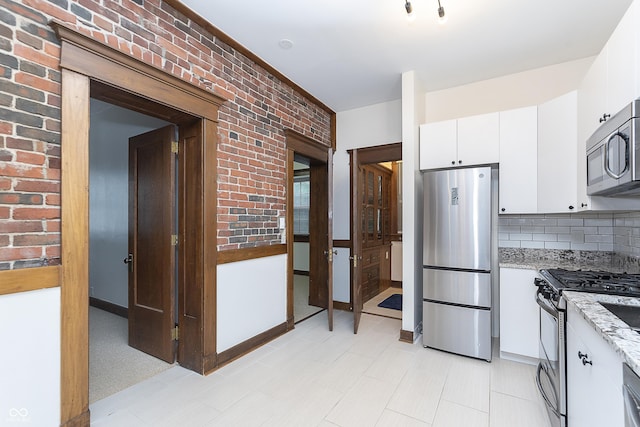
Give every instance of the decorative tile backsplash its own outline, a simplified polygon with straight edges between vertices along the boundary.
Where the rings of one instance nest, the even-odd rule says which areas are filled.
[[[498,233],[499,247],[506,248],[552,249],[567,250],[594,251],[612,251],[616,253],[640,257],[640,212],[627,212],[623,213],[588,213],[533,215],[500,215],[498,222],[499,226]]]

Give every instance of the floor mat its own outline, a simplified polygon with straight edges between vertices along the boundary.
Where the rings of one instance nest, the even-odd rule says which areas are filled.
[[[377,305],[380,307],[392,309],[397,310],[402,310],[402,294],[393,294]]]

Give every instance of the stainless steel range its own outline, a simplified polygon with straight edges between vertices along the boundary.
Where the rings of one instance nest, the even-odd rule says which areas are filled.
[[[564,291],[575,291],[640,297],[640,274],[613,273],[601,271],[576,271],[560,269],[548,269],[539,271],[541,278],[535,279],[535,284],[538,288],[535,299],[540,307],[540,362],[538,366],[536,378],[539,389],[545,401],[552,426],[565,427],[571,423],[567,421],[566,360],[566,301],[562,295]]]

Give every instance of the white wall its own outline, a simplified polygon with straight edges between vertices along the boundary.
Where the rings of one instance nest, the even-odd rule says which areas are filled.
[[[286,321],[287,255],[279,255],[271,257],[267,257],[219,265],[217,269],[217,351],[222,352]]]
[[[576,89],[592,63],[595,57],[587,58],[536,69],[439,91],[429,92],[424,95],[425,111],[423,118],[423,123],[438,121],[503,110],[539,104]]]
[[[90,296],[128,308],[128,279],[127,266],[122,262],[128,252],[128,138],[167,125],[167,122],[96,100],[91,99],[90,148]]]
[[[424,114],[423,89],[414,72],[410,71],[402,74],[402,141],[403,175],[402,179],[403,195],[403,308],[402,329],[406,331],[412,331],[417,339],[422,319],[422,237],[423,195],[422,178],[419,168],[419,126],[423,120]]]
[[[401,102],[398,100],[345,111],[337,113],[336,118],[336,151],[333,157],[334,161],[333,208],[333,238],[339,240],[350,240],[350,174],[349,155],[346,150],[402,142],[401,119],[402,115]],[[350,267],[349,262],[350,250],[345,248],[336,248],[338,253],[334,258],[334,300],[344,302],[350,302]]]
[[[0,425],[58,426],[60,419],[60,287],[0,296],[0,334],[3,342],[0,354]]]

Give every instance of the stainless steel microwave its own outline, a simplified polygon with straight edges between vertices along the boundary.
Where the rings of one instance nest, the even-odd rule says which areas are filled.
[[[587,141],[586,153],[587,171],[587,194],[593,196],[640,196],[640,98],[629,104],[622,110],[604,122]]]

